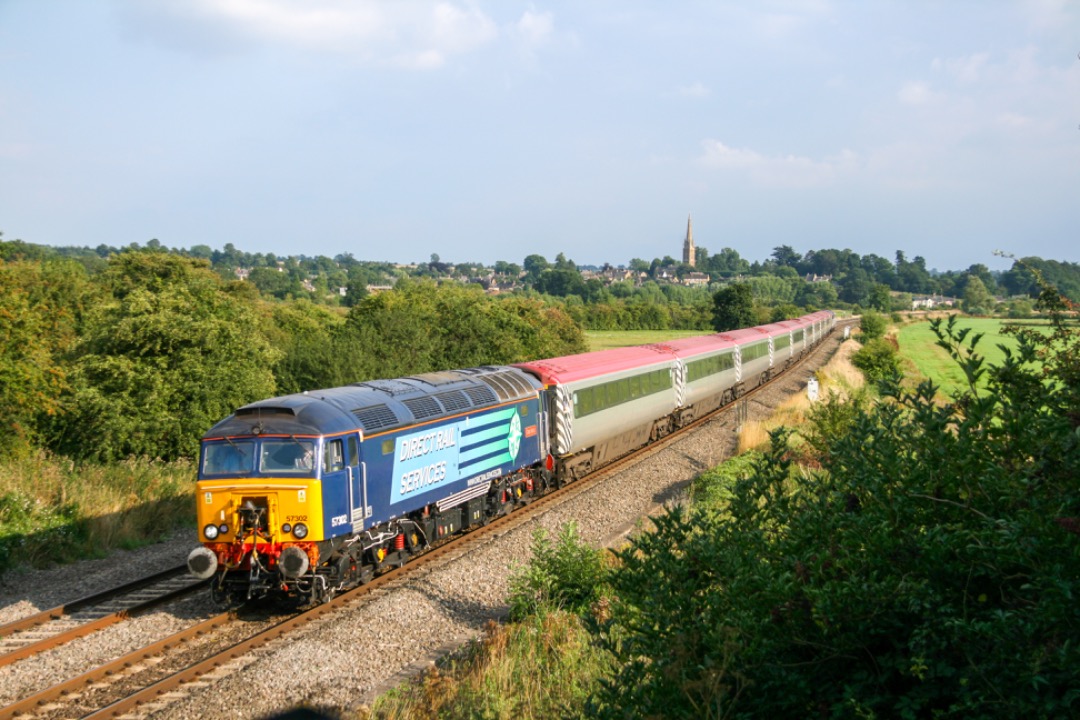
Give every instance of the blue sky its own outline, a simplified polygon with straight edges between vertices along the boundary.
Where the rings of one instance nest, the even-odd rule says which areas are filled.
[[[860,254],[923,256],[931,269],[962,269],[975,262],[1005,270],[993,249],[1078,263],[1080,254],[1080,1],[775,0],[760,2],[317,0],[0,0],[0,228],[5,238],[52,245],[121,246],[156,238],[169,247],[233,244],[244,251],[414,262],[438,253],[444,261],[519,262],[532,252],[592,264],[679,255],[688,214],[693,214],[695,241],[713,251],[730,246],[750,260],[763,260],[780,244],[797,249],[848,248]]]

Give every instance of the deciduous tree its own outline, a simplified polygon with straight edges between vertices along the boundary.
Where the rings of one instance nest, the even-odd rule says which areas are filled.
[[[171,459],[196,455],[200,434],[241,404],[275,394],[272,369],[278,354],[264,338],[250,304],[224,291],[222,284],[206,262],[162,253],[128,252],[111,257],[104,280],[108,298],[91,313],[85,333],[75,352],[71,395],[65,399],[70,410],[58,425],[54,446],[70,456],[113,460],[135,455]]]
[[[713,326],[719,332],[753,326],[756,318],[753,307],[753,297],[751,286],[745,283],[735,283],[720,289],[714,295]]]

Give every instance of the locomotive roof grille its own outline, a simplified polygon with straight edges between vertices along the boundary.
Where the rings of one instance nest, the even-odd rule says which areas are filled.
[[[500,400],[507,400],[514,395],[513,390],[505,380],[497,375],[493,374],[492,375],[482,376],[480,379],[493,388],[498,396]]]
[[[479,386],[462,390],[474,406],[481,406],[491,404],[497,401],[497,397],[493,389],[487,386]]]
[[[448,411],[452,412],[471,408],[474,404],[461,390],[456,390],[439,394],[434,396],[445,408]]]
[[[515,374],[508,372],[499,372],[482,375],[477,378],[494,389],[501,400],[509,400],[532,394],[534,390]]]
[[[351,412],[361,423],[365,429],[370,431],[393,426],[399,424],[399,420],[393,411],[386,404],[379,404],[361,408],[355,409]]]
[[[445,412],[440,403],[433,396],[420,396],[422,397],[411,398],[403,400],[403,404],[411,411],[417,420],[443,415]]]

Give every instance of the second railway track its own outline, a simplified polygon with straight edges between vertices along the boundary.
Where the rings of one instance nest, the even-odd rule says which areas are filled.
[[[43,611],[25,617],[0,626],[0,668],[25,658],[82,637],[205,587],[207,582],[194,581],[189,575],[186,566],[176,566],[137,580]]]

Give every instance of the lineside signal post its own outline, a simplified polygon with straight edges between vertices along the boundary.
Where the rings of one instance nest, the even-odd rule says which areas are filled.
[[[812,403],[817,401],[819,392],[819,384],[816,378],[812,377],[807,381],[807,395],[810,402]]]

